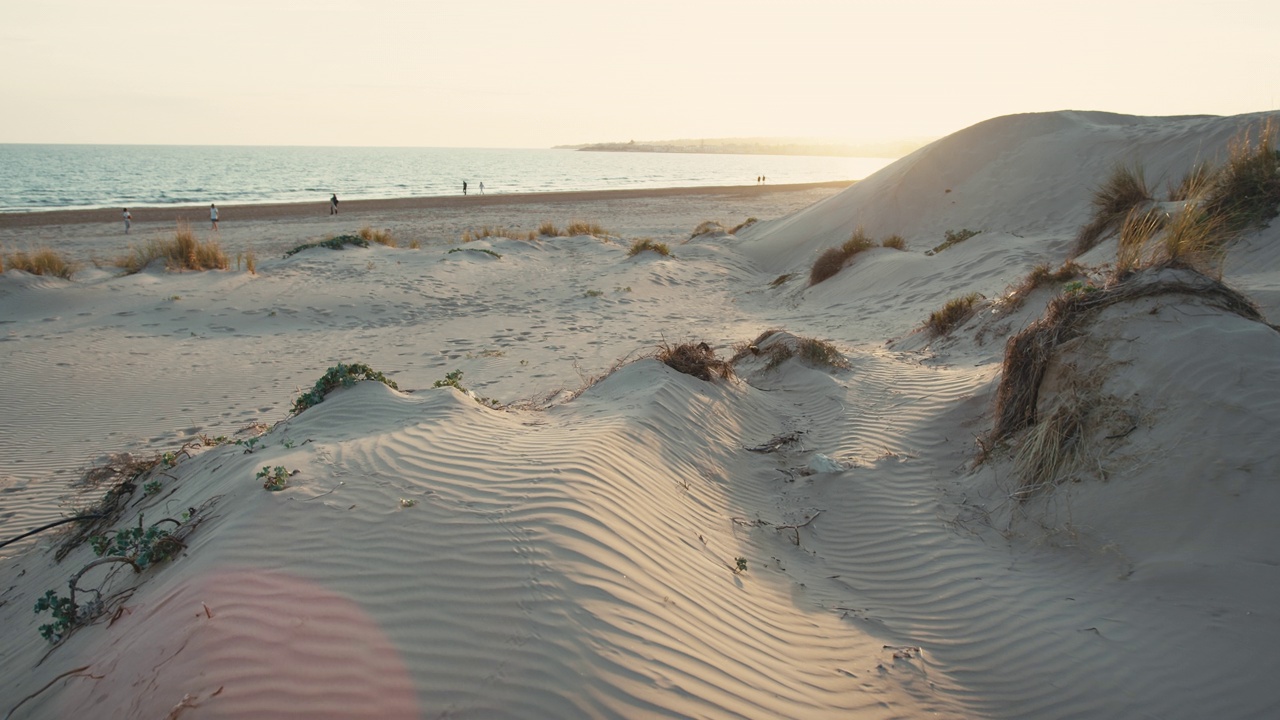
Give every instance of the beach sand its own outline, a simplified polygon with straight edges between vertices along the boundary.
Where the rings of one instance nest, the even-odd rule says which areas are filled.
[[[989,442],[1006,341],[1038,320],[1060,288],[1034,290],[1019,307],[1000,301],[1037,263],[1060,264],[1090,213],[1090,195],[1117,163],[1140,157],[1154,186],[1178,177],[1262,118],[1150,118],[1067,112],[995,118],[932,144],[852,187],[746,188],[649,193],[348,203],[331,219],[325,205],[223,209],[218,237],[231,254],[255,251],[258,271],[118,273],[91,263],[173,230],[173,210],[158,219],[138,210],[128,239],[113,213],[0,217],[0,241],[62,248],[86,266],[69,281],[10,271],[0,277],[0,454],[0,541],[101,498],[102,486],[68,496],[82,468],[171,451],[125,500],[113,530],[173,518],[184,539],[177,556],[135,573],[121,563],[89,569],[78,586],[103,590],[101,614],[55,647],[40,637],[35,602],[96,558],[86,543],[54,561],[61,534],[50,531],[2,548],[0,694],[13,718],[665,717],[912,718],[1274,717],[1280,709],[1270,678],[1279,667],[1280,526],[1271,517],[1280,500],[1280,331],[1191,292],[1165,292],[1104,308],[1055,352],[1038,393],[1042,419],[1071,404],[1098,408],[1073,436],[1071,461],[1035,493],[1020,485],[1019,451],[1034,428],[996,447]],[[1222,275],[1273,320],[1280,315],[1280,229],[1248,230],[1230,248]],[[808,285],[813,260],[860,229],[877,240],[898,233],[907,249],[871,248],[826,282]],[[395,383],[357,382],[294,416],[290,406],[336,363],[366,363]],[[461,232],[486,225],[531,230],[576,219],[600,223],[609,235],[459,242]],[[706,382],[654,359],[660,348],[705,342],[734,375]],[[390,230],[402,246],[284,251],[366,226]],[[932,311],[969,292],[986,296],[974,315],[940,338],[921,330]],[[1077,259],[1101,279],[1117,253],[1113,238]],[[783,356],[800,339],[823,340],[839,356]],[[670,256],[628,250],[641,237],[669,244]],[[982,232],[932,255],[950,230]],[[212,237],[203,215],[191,216],[198,237]],[[705,219],[726,229],[691,237]],[[263,488],[280,467],[282,490]]]

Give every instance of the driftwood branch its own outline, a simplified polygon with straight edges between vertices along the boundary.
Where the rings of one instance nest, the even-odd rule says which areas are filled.
[[[793,531],[794,535],[793,541],[795,545],[800,546],[800,540],[799,529],[809,526],[823,511],[819,509],[803,523],[794,525],[778,525],[774,526],[775,530],[789,530]]]
[[[11,708],[5,716],[4,720],[9,720],[12,716],[23,704],[44,692],[60,680],[69,676],[76,675],[89,669],[91,665],[87,665],[67,671],[55,677],[42,687],[24,698]],[[96,679],[100,679],[100,676],[87,676]]]

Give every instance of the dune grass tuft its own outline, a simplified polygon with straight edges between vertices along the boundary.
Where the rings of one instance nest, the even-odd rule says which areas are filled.
[[[502,238],[515,240],[536,239],[532,233],[528,233],[515,229],[511,229],[500,226],[485,225],[464,231],[461,237],[462,242],[467,243],[489,238]]]
[[[604,238],[610,236],[610,232],[597,223],[583,220],[571,220],[565,229],[565,235],[572,237],[587,235],[599,238]]]
[[[904,251],[906,250],[906,243],[904,238],[899,235],[895,234],[887,237],[882,240],[881,245],[882,247]]]
[[[671,254],[667,243],[656,242],[650,238],[641,238],[634,241],[628,252],[628,257],[632,257],[646,251],[651,251],[668,258]]]
[[[874,242],[868,237],[863,228],[860,227],[854,231],[849,240],[845,241],[841,246],[829,249],[821,253],[810,270],[810,286],[815,285],[838,274],[852,258],[858,254],[874,247]]]
[[[561,230],[551,221],[543,221],[537,231],[540,236],[547,237],[556,237],[561,235]]]
[[[693,376],[705,381],[710,381],[714,378],[729,379],[734,375],[732,365],[728,362],[717,358],[715,353],[707,343],[686,343],[673,346],[664,342],[658,349],[654,357],[668,366],[682,373]]]
[[[924,325],[933,337],[939,337],[947,334],[970,318],[976,312],[975,307],[983,297],[980,293],[974,292],[963,296],[951,299],[940,309],[932,313]]]
[[[217,239],[202,241],[197,239],[188,222],[180,221],[171,239],[153,239],[141,246],[131,246],[129,254],[117,259],[115,264],[130,274],[140,272],[152,262],[163,258],[168,271],[186,271],[227,270],[231,264]]]
[[[1056,270],[1051,270],[1047,263],[1042,263],[1035,266],[1019,284],[1008,291],[1000,301],[1002,309],[1006,312],[1014,310],[1022,306],[1028,296],[1037,289],[1053,285],[1060,285],[1067,282],[1085,275],[1084,267],[1072,261],[1066,261]]]
[[[1192,167],[1175,186],[1171,181],[1167,190],[1168,200],[1176,202],[1184,202],[1190,200],[1202,198],[1211,186],[1216,174],[1216,169],[1210,163],[1202,162]]]
[[[1022,442],[1014,460],[1019,478],[1019,487],[1012,496],[1023,501],[1038,492],[1056,485],[1080,461],[1085,425],[1086,408],[1076,403],[1064,403],[1046,418],[1034,426]]]
[[[731,364],[736,363],[749,356],[762,356],[766,358],[765,371],[773,371],[792,358],[797,358],[811,367],[845,369],[852,367],[843,354],[831,343],[814,338],[794,337],[784,337],[763,347],[768,339],[782,332],[780,329],[768,329],[751,341],[736,343],[734,347],[735,353],[730,360]]]
[[[390,230],[386,229],[375,230],[369,226],[364,226],[358,231],[357,235],[367,242],[374,243],[393,248],[397,247],[397,242]]]
[[[845,369],[850,367],[849,362],[839,350],[833,344],[814,338],[798,338],[795,353],[800,360],[812,366]]]
[[[1210,215],[1221,217],[1227,230],[1240,231],[1251,226],[1262,226],[1280,213],[1280,153],[1277,149],[1277,139],[1280,129],[1275,120],[1269,120],[1257,130],[1256,143],[1251,131],[1247,129],[1231,141],[1227,163],[1213,176],[1207,191],[1203,208]]]
[[[690,235],[690,239],[703,235],[711,233],[722,233],[726,230],[720,222],[711,220],[707,220],[699,224]]]
[[[30,252],[20,251],[10,254],[6,257],[0,257],[0,274],[7,269],[20,270],[35,275],[59,277],[65,279],[69,279],[77,269],[76,264],[66,258],[62,253],[49,249],[39,249]]]
[[[758,218],[754,217],[748,217],[744,222],[736,226],[729,231],[730,234],[736,234],[741,230],[748,228],[758,222]]]
[[[1076,237],[1071,256],[1076,257],[1095,247],[1111,233],[1118,231],[1126,219],[1135,208],[1143,207],[1152,202],[1152,194],[1147,184],[1142,166],[1136,162],[1132,165],[1117,165],[1103,185],[1095,190],[1092,197],[1093,217],[1080,231]]]

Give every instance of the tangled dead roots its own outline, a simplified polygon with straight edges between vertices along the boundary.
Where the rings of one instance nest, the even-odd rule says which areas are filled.
[[[1043,317],[1009,340],[1006,346],[1001,379],[996,395],[995,420],[990,439],[992,443],[1000,442],[1035,424],[1037,420],[1037,400],[1041,383],[1056,346],[1081,334],[1087,321],[1104,307],[1156,295],[1181,294],[1194,297],[1207,304],[1257,322],[1266,322],[1257,307],[1244,295],[1222,283],[1197,271],[1174,264],[1165,264],[1133,274],[1105,288],[1088,288],[1065,293],[1051,301]]]
[[[663,343],[656,354],[656,358],[668,366],[682,373],[691,375],[705,381],[710,381],[715,377],[728,379],[734,376],[732,366],[729,362],[718,359],[710,346],[704,342],[686,343],[673,346]]]

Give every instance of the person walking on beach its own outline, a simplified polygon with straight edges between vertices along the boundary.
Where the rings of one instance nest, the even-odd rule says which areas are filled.
[[[339,201],[335,193],[331,196],[330,203],[330,215],[336,215],[338,212],[338,207]]]
[[[127,234],[129,234],[131,223],[131,214],[128,208],[123,208],[123,217],[125,232]]]
[[[217,231],[218,229],[218,210],[216,207],[216,205],[211,203],[210,210],[210,215],[212,230]]]
[[[463,191],[464,196],[467,195],[467,181],[464,180],[462,185]]]
[[[485,194],[484,193],[484,184],[482,180],[479,184],[479,190],[481,195]]]

